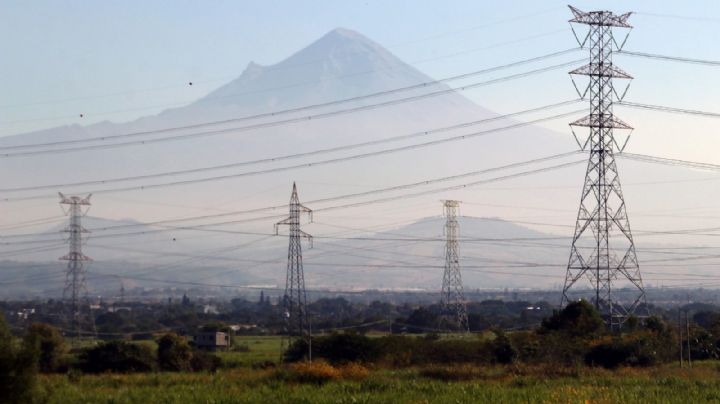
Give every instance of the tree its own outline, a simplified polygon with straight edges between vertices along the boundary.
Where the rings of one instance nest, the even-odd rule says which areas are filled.
[[[173,333],[168,333],[157,339],[158,347],[158,364],[161,370],[170,371],[186,371],[191,369],[192,350],[186,339]]]
[[[438,315],[427,308],[421,307],[412,312],[407,320],[408,332],[413,333],[421,333],[437,327],[438,321]]]
[[[52,372],[56,371],[61,363],[63,355],[66,351],[65,341],[62,335],[56,328],[44,323],[35,323],[30,326],[28,333],[28,338],[36,339],[39,344],[39,369],[43,372]]]
[[[495,361],[502,364],[509,364],[515,361],[518,357],[518,353],[511,343],[510,339],[502,331],[498,330],[499,331],[495,331],[496,337],[492,342],[492,349]]]
[[[37,379],[37,363],[39,355],[39,341],[34,337],[27,336],[20,347],[14,344],[13,337],[5,322],[4,318],[0,313],[0,400],[7,403],[26,403],[33,402],[33,393],[36,387]]]
[[[90,373],[99,373],[108,371],[125,373],[130,372],[144,372],[154,370],[157,359],[149,346],[122,341],[109,341],[85,350],[80,356],[80,364],[83,371]]]
[[[541,331],[560,331],[568,334],[572,336],[586,337],[598,334],[604,329],[604,323],[598,312],[591,304],[584,300],[569,303],[563,310],[554,313],[551,317],[542,320]]]

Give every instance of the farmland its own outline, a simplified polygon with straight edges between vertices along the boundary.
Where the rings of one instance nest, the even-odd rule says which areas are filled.
[[[549,403],[614,402],[649,402],[658,403],[703,402],[720,400],[720,365],[716,362],[701,362],[691,369],[679,370],[676,364],[644,369],[621,368],[616,370],[503,367],[480,367],[468,366],[452,369],[434,366],[402,370],[372,369],[364,380],[345,380],[341,378],[324,382],[285,382],[278,377],[282,370],[241,368],[220,370],[217,374],[163,373],[119,375],[112,374],[72,376],[62,375],[48,375],[41,378],[42,394],[50,403],[79,402],[120,403],[159,402],[221,403],[234,402],[316,403],[441,402],[545,402]]]
[[[102,403],[179,402],[202,403],[257,402],[294,403],[362,403],[395,402],[429,403],[452,402],[542,402],[550,403],[619,402],[649,402],[658,403],[703,402],[720,400],[720,361],[695,362],[693,368],[680,369],[676,362],[647,368],[621,368],[610,370],[582,366],[572,367],[545,365],[533,366],[518,364],[504,366],[464,364],[450,366],[431,364],[406,368],[367,365],[367,373],[342,373],[342,366],[330,366],[321,360],[301,369],[279,363],[281,338],[274,336],[244,336],[235,338],[235,346],[244,347],[236,351],[216,353],[222,358],[222,367],[216,373],[162,372],[126,374],[49,374],[40,376],[38,396],[50,403],[83,402]]]

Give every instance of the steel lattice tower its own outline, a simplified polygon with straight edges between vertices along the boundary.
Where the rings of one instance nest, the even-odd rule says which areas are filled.
[[[280,224],[289,226],[289,239],[286,284],[283,300],[285,318],[288,336],[292,337],[303,336],[309,338],[310,333],[309,324],[306,308],[306,295],[303,266],[301,238],[307,238],[312,244],[312,236],[300,229],[300,218],[302,213],[307,213],[312,221],[312,210],[302,205],[299,201],[296,184],[294,182],[289,207],[289,217],[275,224],[276,235]]]
[[[594,290],[594,304],[611,329],[617,329],[631,316],[644,317],[648,311],[645,305],[645,291],[643,286],[614,154],[616,148],[622,150],[613,133],[614,129],[629,130],[633,128],[613,115],[613,101],[619,97],[613,85],[613,79],[633,79],[630,75],[613,64],[612,55],[615,49],[620,48],[613,35],[613,28],[633,28],[627,22],[631,13],[616,15],[609,11],[583,12],[570,6],[574,17],[569,23],[589,25],[589,31],[582,45],[589,40],[589,64],[571,71],[571,75],[589,76],[589,85],[582,96],[589,94],[590,112],[587,116],[571,123],[571,127],[584,127],[589,129],[589,135],[584,144],[578,141],[582,149],[590,153],[570,254],[562,297],[563,306],[571,301],[571,289],[579,287],[578,281],[586,277]]]
[[[87,212],[91,204],[90,201],[91,194],[84,198],[76,196],[68,197],[59,192],[61,206],[66,214],[70,217],[69,225],[63,231],[69,234],[68,238],[69,250],[68,254],[59,259],[68,261],[64,291],[63,292],[63,300],[69,301],[71,310],[72,323],[71,327],[76,337],[80,337],[81,333],[80,327],[81,321],[81,307],[80,300],[83,299],[87,300],[87,290],[86,286],[84,262],[89,261],[89,257],[83,254],[82,250],[83,244],[83,235],[90,232],[82,226],[81,219]]]
[[[459,229],[457,218],[457,214],[459,206],[459,202],[454,200],[447,200],[443,202],[444,213],[446,218],[445,231],[446,236],[445,263],[441,296],[441,308],[443,316],[452,316],[453,319],[463,330],[468,331],[468,319],[463,290],[459,259],[459,245],[458,241]]]

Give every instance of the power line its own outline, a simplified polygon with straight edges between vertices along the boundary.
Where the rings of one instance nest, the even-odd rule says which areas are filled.
[[[315,204],[333,202],[346,199],[351,199],[404,190],[490,173],[572,156],[580,152],[563,153],[476,171],[464,173],[446,177],[436,178],[407,184],[313,200],[307,204]],[[506,180],[558,169],[577,164],[583,161],[579,160],[572,162],[520,172],[508,175],[440,188],[427,190],[409,194],[404,194],[373,200],[333,206],[315,209],[316,212],[342,209],[406,198],[414,197],[470,187],[493,182]],[[232,216],[243,214],[258,213],[281,209],[285,206],[280,205],[246,210],[207,215],[157,221],[153,222],[128,224],[91,229],[95,232],[142,226],[149,226]],[[214,226],[277,218],[277,215],[267,216],[202,225],[175,228],[179,230],[208,226]],[[133,234],[143,234],[168,230],[152,230],[140,232],[109,235],[113,237],[127,236]],[[5,239],[32,236],[32,235],[11,235],[0,238],[0,240]],[[107,237],[108,235],[100,235],[93,238]],[[13,244],[7,242],[2,244]]]
[[[711,163],[698,162],[686,160],[660,157],[642,154],[624,152],[617,155],[620,157],[625,159],[672,166],[682,166],[692,168],[714,171],[720,171],[720,165]]]
[[[640,52],[622,50],[615,53],[622,55],[627,55],[632,56],[649,58],[663,60],[696,64],[712,66],[720,66],[720,61],[691,58],[656,54]]]
[[[616,105],[626,106],[628,107],[640,109],[653,110],[662,112],[692,115],[702,116],[714,118],[720,118],[720,113],[711,112],[691,109],[680,108],[658,105],[647,104],[624,101],[615,102]]]
[[[673,14],[661,13],[639,12],[633,12],[636,14],[644,16],[677,19],[688,20],[715,23],[720,23],[720,19],[710,17],[700,16],[690,16]]]
[[[401,146],[353,155],[282,167],[278,167],[240,173],[210,176],[201,178],[190,179],[143,185],[133,185],[123,187],[81,191],[85,193],[101,194],[133,191],[142,191],[154,189],[219,181],[252,176],[263,175],[305,168],[309,168],[361,159],[439,145],[450,142],[465,140],[494,133],[516,129],[577,114],[583,110],[573,111],[502,127],[468,133],[447,138]],[[52,198],[51,194],[9,198],[4,198],[4,202],[11,202]],[[52,188],[55,186],[40,186],[39,190]],[[25,187],[29,189],[33,187]]]
[[[476,88],[484,86],[521,78],[565,67],[578,62],[572,61],[480,82],[473,83],[459,87],[447,88],[426,93],[378,103],[358,106],[334,111],[276,121],[261,123],[253,125],[186,134],[176,135],[150,139],[127,141],[123,143],[102,144],[63,148],[34,150],[0,154],[3,157],[11,157],[84,150],[92,150],[153,143],[176,140],[218,135],[230,132],[238,132],[326,118],[334,116],[379,108]],[[153,130],[135,132],[92,138],[19,145],[0,147],[3,151],[33,148],[51,147],[98,142],[106,142],[118,139],[125,139],[171,132],[226,124],[282,115],[354,102],[432,86],[445,81],[455,80],[481,74],[522,64],[565,53],[570,50],[567,50],[527,60],[430,82],[365,95],[278,111],[224,120]]]
[[[376,140],[293,154],[239,162],[213,166],[171,171],[159,173],[106,179],[82,181],[70,183],[51,184],[0,189],[0,192],[7,193],[26,191],[64,188],[89,185],[102,185],[123,182],[197,173],[234,168],[265,163],[274,163],[280,161],[348,150],[381,144],[390,143],[412,138],[428,136],[432,134],[464,128],[527,114],[577,103],[580,100],[570,100],[546,105],[538,107],[469,122],[402,135]],[[476,132],[459,137],[449,138],[460,140],[502,130],[506,128],[495,128],[490,131]],[[309,165],[324,164],[316,162],[297,165],[286,168],[278,168],[257,172],[259,174],[308,166]],[[518,125],[528,125],[540,122],[538,121],[530,121]],[[433,145],[437,143],[430,142],[416,146]],[[439,141],[451,141],[446,138]],[[342,159],[351,159],[351,155]],[[556,119],[554,116],[545,119]],[[515,125],[507,128],[512,129]],[[581,111],[575,111],[570,114]]]

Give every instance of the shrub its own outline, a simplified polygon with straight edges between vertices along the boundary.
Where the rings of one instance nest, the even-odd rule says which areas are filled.
[[[536,332],[530,331],[520,331],[511,333],[508,337],[515,348],[517,352],[517,357],[520,362],[531,362],[537,359],[542,344],[541,337]]]
[[[585,357],[586,364],[593,366],[595,365],[607,368],[615,368],[628,362],[632,353],[632,348],[618,340],[614,340],[611,342],[601,343],[591,348]]]
[[[201,350],[197,350],[192,353],[192,356],[190,362],[191,369],[194,371],[203,371],[214,372],[221,366],[222,362],[221,358],[211,353]]]
[[[30,326],[28,333],[28,337],[38,340],[39,346],[39,359],[38,363],[40,372],[52,372],[57,371],[61,364],[62,359],[66,349],[64,338],[57,329],[47,324],[41,323],[35,323]]]
[[[80,355],[80,366],[82,370],[89,373],[112,372],[126,373],[129,372],[145,372],[154,370],[156,361],[155,356],[150,347],[143,345],[122,341],[109,341],[85,350]]]
[[[443,364],[456,363],[487,363],[493,361],[494,357],[493,347],[491,342],[472,340],[453,340],[425,341],[421,339],[417,339],[413,355],[413,362],[418,364],[423,363],[439,363]]]
[[[644,332],[639,332],[621,337],[616,337],[609,340],[603,340],[591,347],[585,357],[586,364],[600,366],[607,368],[614,368],[620,366],[649,366],[654,365],[660,362],[666,357],[662,350],[669,348],[662,345],[662,341],[659,336],[652,333]]]
[[[346,380],[359,381],[366,379],[369,374],[369,372],[367,368],[357,363],[350,363],[343,365],[340,369],[341,377]]]
[[[356,333],[339,333],[324,337],[313,337],[312,344],[313,357],[322,358],[332,363],[363,362],[369,362],[377,359],[379,353],[376,342],[370,338]],[[288,349],[285,355],[285,361],[292,362],[301,360],[306,357],[308,350],[307,340],[303,339],[296,339]]]
[[[186,339],[173,333],[167,333],[157,340],[158,346],[158,350],[157,354],[158,364],[161,370],[170,371],[186,371],[191,369],[192,350]]]
[[[33,394],[35,390],[37,381],[37,365],[40,354],[39,349],[39,342],[36,337],[27,336],[20,347],[16,346],[12,335],[5,322],[4,318],[0,313],[0,401],[8,403],[26,403],[33,402]]]
[[[286,379],[291,382],[305,383],[322,384],[332,380],[336,380],[341,378],[342,374],[338,369],[323,361],[317,361],[313,362],[294,363],[288,366],[288,371],[285,375]]]
[[[495,362],[503,364],[509,364],[513,362],[517,359],[518,353],[511,343],[510,339],[502,332],[498,332],[495,339],[491,343]]]
[[[580,300],[569,304],[562,310],[553,314],[551,317],[543,320],[541,326],[541,331],[559,331],[576,337],[596,335],[604,329],[604,323],[601,317],[597,311],[591,304],[584,300]]]
[[[535,358],[526,358],[527,362],[542,363],[550,363],[568,366],[576,366],[582,364],[589,347],[588,343],[588,339],[579,337],[572,337],[563,333],[555,332],[543,333],[538,334],[540,343],[536,347]]]
[[[275,362],[268,360],[263,360],[265,361],[256,362],[251,365],[251,368],[255,370],[270,369],[274,368],[277,366]]]

